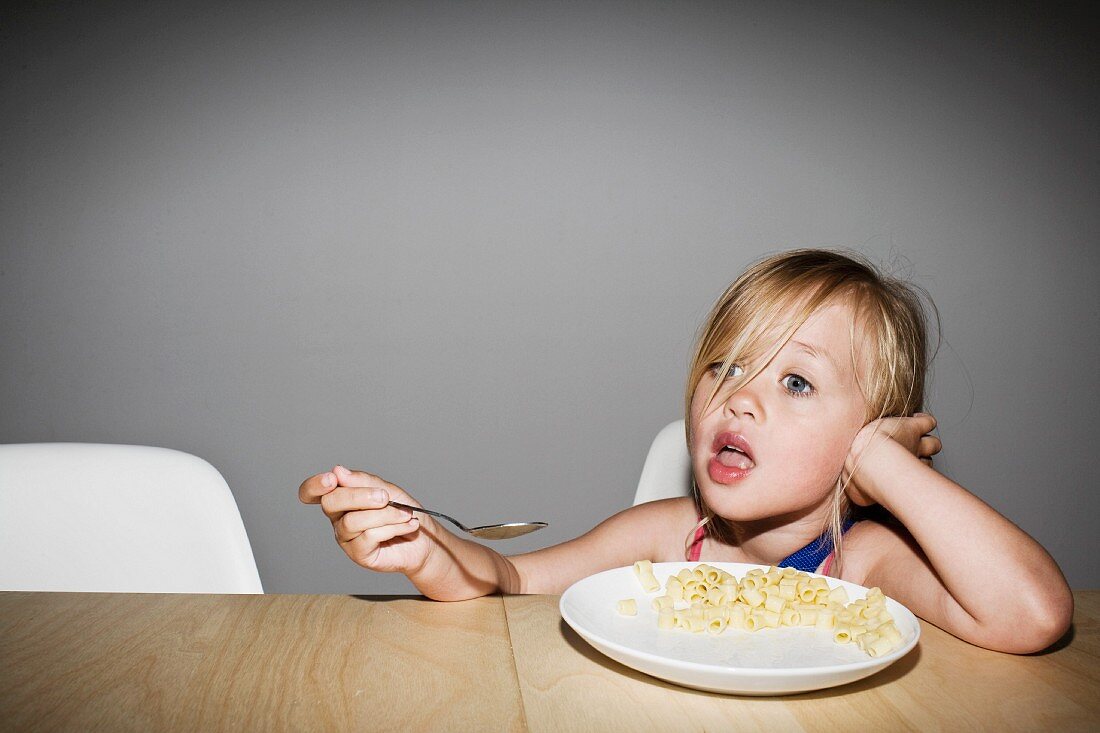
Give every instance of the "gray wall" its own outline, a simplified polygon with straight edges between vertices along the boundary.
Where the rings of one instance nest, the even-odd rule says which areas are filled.
[[[320,511],[296,502],[299,481],[338,462],[377,471],[433,505],[476,523],[513,518],[548,520],[550,529],[506,546],[516,552],[571,538],[630,502],[651,436],[679,415],[689,347],[710,302],[750,260],[794,246],[850,246],[906,273],[931,292],[943,316],[945,344],[936,362],[931,401],[946,449],[936,464],[1048,546],[1075,587],[1100,587],[1095,531],[1100,475],[1092,443],[1100,432],[1095,383],[1100,338],[1095,24],[1077,6],[931,8],[926,4],[407,3],[147,4],[57,3],[4,13],[0,27],[0,442],[83,441],[154,444],[196,453],[220,469],[236,494],[267,591],[409,593],[406,579],[361,571],[341,554]]]

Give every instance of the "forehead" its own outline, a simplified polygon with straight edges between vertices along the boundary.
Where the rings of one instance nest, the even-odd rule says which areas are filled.
[[[784,346],[782,351],[788,353],[801,353],[816,352],[816,357],[827,364],[839,377],[848,378],[853,374],[853,354],[864,370],[867,364],[858,326],[852,306],[845,302],[827,304],[819,308],[797,329],[792,337]],[[852,339],[853,331],[857,334],[855,344]]]
[[[852,308],[848,305],[843,303],[833,303],[822,306],[810,315],[794,334],[793,340],[815,343],[825,347],[842,345],[848,348],[851,344],[851,331],[853,316]]]

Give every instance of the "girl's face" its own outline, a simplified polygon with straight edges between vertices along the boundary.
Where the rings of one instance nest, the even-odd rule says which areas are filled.
[[[722,364],[715,365],[706,372],[694,392],[690,412],[692,428],[691,457],[696,483],[706,504],[721,517],[736,521],[749,521],[811,510],[828,504],[853,439],[865,422],[866,406],[855,379],[849,326],[853,313],[847,304],[833,304],[817,309],[758,375],[734,393],[727,387],[719,388],[705,414],[703,409]],[[732,376],[744,373],[736,366],[730,370]]]

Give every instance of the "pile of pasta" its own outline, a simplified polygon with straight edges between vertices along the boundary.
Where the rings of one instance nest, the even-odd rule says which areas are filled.
[[[825,580],[788,567],[750,570],[741,580],[726,572],[704,563],[669,577],[663,594],[653,599],[652,606],[658,615],[658,627],[662,629],[682,629],[696,633],[721,634],[728,628],[756,631],[766,628],[811,627],[830,633],[837,644],[854,643],[871,657],[883,656],[901,644],[902,637],[885,605],[885,597],[877,587],[869,589],[865,598],[850,602],[844,587],[830,588]],[[634,563],[634,572],[647,594],[662,590],[649,560]],[[618,602],[619,614],[637,615],[636,599],[626,599]]]

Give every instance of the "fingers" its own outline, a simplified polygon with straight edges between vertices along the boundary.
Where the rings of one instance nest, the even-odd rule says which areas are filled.
[[[323,497],[321,501],[322,509],[332,522],[337,539],[342,543],[351,541],[364,532],[383,527],[407,524],[415,516],[409,509],[388,506],[389,496],[385,489],[365,488],[339,487]]]
[[[409,524],[411,520],[416,519],[409,510],[392,507],[379,510],[352,511],[344,513],[333,520],[334,533],[340,542],[349,542],[364,533],[387,528],[403,526]]]
[[[332,472],[341,486],[360,487],[374,487],[388,489],[394,486],[377,476],[368,473],[363,471],[356,471],[337,465]]]
[[[407,523],[376,528],[364,532],[350,541],[340,543],[346,554],[355,562],[364,567],[373,569],[381,544],[394,542],[396,538],[414,534],[419,528],[419,522],[414,518]],[[403,542],[399,539],[395,542]]]
[[[928,458],[939,453],[942,449],[942,442],[938,437],[930,435],[925,435],[921,437],[918,447],[917,455],[921,458]]]
[[[935,417],[929,413],[917,412],[919,413],[914,413],[913,418],[918,420],[924,428],[922,432],[927,433],[931,432],[938,424]]]
[[[415,517],[407,517],[406,521],[376,525],[377,517],[371,516],[363,518],[356,515],[377,514],[373,512],[352,512],[345,515],[333,525],[337,539],[342,545],[355,544],[355,554],[361,557],[368,556],[382,543],[401,535],[416,531],[419,527],[419,520]],[[368,525],[361,529],[357,529],[361,525]]]
[[[320,473],[307,479],[299,486],[299,498],[303,503],[312,504],[320,503],[322,498],[338,486],[357,487],[373,487],[387,490],[395,500],[407,502],[410,497],[398,487],[374,475],[361,471],[354,471],[341,466],[337,466],[331,471]]]
[[[389,492],[381,488],[358,488],[341,486],[326,494],[321,500],[321,506],[324,513],[333,521],[348,512],[370,510],[380,510],[387,507],[390,498]],[[404,511],[392,507],[388,507],[397,511]]]
[[[334,489],[337,484],[337,477],[331,472],[324,472],[311,477],[307,479],[300,485],[299,492],[299,498],[302,503],[313,504],[320,503],[322,497]]]

